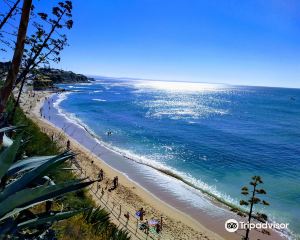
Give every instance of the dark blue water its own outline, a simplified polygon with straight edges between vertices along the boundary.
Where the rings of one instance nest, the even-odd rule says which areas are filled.
[[[238,87],[223,85],[145,81],[103,79],[92,84],[70,85],[59,85],[64,88],[77,91],[64,96],[59,104],[63,111],[69,113],[70,117],[79,120],[90,128],[107,146],[128,156],[140,162],[162,169],[166,169],[182,177],[193,184],[207,190],[237,205],[241,197],[240,188],[249,182],[252,175],[260,175],[264,181],[263,187],[268,192],[264,199],[270,202],[270,206],[263,209],[273,221],[289,223],[292,231],[299,233],[300,229],[300,89],[269,88],[259,87]],[[112,132],[112,136],[107,136],[108,131]]]

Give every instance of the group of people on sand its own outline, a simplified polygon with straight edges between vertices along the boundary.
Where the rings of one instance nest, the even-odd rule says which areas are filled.
[[[112,181],[112,185],[113,184],[111,188],[108,189],[109,192],[111,192],[111,191],[116,189],[119,185],[119,181],[118,176],[115,176]],[[104,180],[104,174],[103,169],[100,169],[99,173],[98,174],[98,182],[100,182]],[[104,189],[107,189],[109,184],[109,181],[106,182],[106,188]]]
[[[143,219],[144,221],[145,211],[143,208],[141,208],[136,212],[136,216],[141,222],[139,225],[139,229],[144,231],[147,234],[149,234],[149,230],[150,231],[154,232],[158,234],[161,232],[162,228],[162,218],[160,221],[156,219],[150,219],[149,222],[146,218],[144,222]]]
[[[139,225],[139,229],[143,231],[148,235],[150,230],[153,233],[160,234],[160,233],[162,229],[162,217],[161,220],[153,219],[153,218],[148,221],[146,218],[144,222],[144,217],[146,213],[143,207],[137,211],[135,215],[139,219],[140,223]],[[113,186],[107,190],[109,191],[109,192],[117,188],[119,184],[118,176],[117,176],[112,179]],[[104,174],[103,169],[100,169],[98,175],[98,182],[100,182],[104,180]],[[124,215],[128,222],[130,218],[130,213],[127,211]],[[104,191],[102,187],[102,194],[104,194]],[[107,186],[109,183],[109,181],[107,181],[106,184]],[[107,188],[108,187],[104,188],[107,189]]]
[[[153,218],[149,220],[148,219],[144,219],[146,212],[142,206],[135,214],[135,216],[139,219],[140,223],[139,224],[139,229],[145,232],[145,234],[149,234],[149,232],[156,234],[160,234],[160,233],[162,229],[162,217],[161,220],[153,219]],[[107,190],[110,192],[116,189],[119,185],[119,180],[118,176],[115,176],[112,181],[112,186],[108,189],[109,184],[110,185],[109,180],[106,181],[106,185],[105,190]],[[104,179],[104,173],[103,169],[100,169],[98,175],[97,174],[98,182],[102,182]],[[127,224],[130,218],[130,213],[127,211],[124,215],[124,216],[127,220]],[[66,145],[66,147],[69,151],[71,146],[70,140],[67,140]],[[102,188],[102,195],[104,195],[104,188]],[[91,161],[92,166],[94,163],[94,161]]]
[[[117,176],[113,178],[113,186],[109,189],[108,190],[109,192],[115,190],[118,186],[119,185],[118,176]]]

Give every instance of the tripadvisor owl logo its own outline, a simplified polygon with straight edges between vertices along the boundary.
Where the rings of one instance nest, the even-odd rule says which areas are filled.
[[[285,223],[267,222],[263,222],[265,223],[259,222],[246,223],[244,222],[238,222],[238,221],[234,219],[230,219],[225,222],[225,228],[227,231],[232,233],[237,231],[239,228],[240,226],[240,229],[250,229],[248,230],[257,229],[275,229],[279,230],[288,229],[288,227],[289,223]]]
[[[227,231],[232,233],[236,231],[237,230],[238,230],[239,225],[238,221],[237,221],[234,219],[230,219],[226,221],[225,224],[225,228]]]

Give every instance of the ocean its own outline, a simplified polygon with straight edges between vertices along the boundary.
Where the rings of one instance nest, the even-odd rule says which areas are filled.
[[[68,116],[79,124],[83,125],[92,133],[108,148],[125,156],[131,160],[172,175],[187,184],[200,194],[200,189],[205,191],[235,205],[239,205],[239,200],[244,199],[240,190],[242,186],[249,184],[252,175],[260,175],[265,183],[261,186],[268,192],[262,198],[269,202],[270,206],[256,208],[268,215],[271,220],[281,223],[289,223],[290,231],[300,235],[300,89],[238,86],[219,84],[156,81],[108,78],[102,77],[93,82],[73,85],[60,83],[59,87],[72,91],[60,95],[54,105],[59,108],[60,113]]]

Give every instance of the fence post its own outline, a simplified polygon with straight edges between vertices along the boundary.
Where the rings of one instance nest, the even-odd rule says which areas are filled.
[[[112,201],[113,207],[112,205],[111,214],[113,212],[115,205],[114,201],[113,203]]]
[[[120,204],[120,209],[118,219],[120,219],[121,215],[121,206]]]

